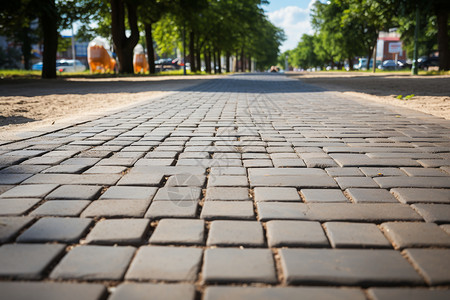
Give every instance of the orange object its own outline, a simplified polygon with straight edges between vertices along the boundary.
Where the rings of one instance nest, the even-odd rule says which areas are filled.
[[[88,49],[88,61],[91,73],[97,73],[114,72],[116,64],[116,60],[110,57],[104,46],[94,40],[89,44]]]
[[[145,54],[143,53],[136,53],[135,52],[133,61],[134,71],[136,73],[147,73],[149,68],[149,65]]]

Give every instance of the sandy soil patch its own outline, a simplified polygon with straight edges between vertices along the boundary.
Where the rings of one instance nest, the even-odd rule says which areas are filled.
[[[163,76],[157,77],[110,78],[94,79],[79,79],[35,80],[8,80],[0,81],[0,125],[3,130],[15,130],[22,129],[32,130],[34,126],[46,125],[81,116],[97,114],[134,105],[146,100],[198,84],[210,78],[217,78],[217,76]]]
[[[444,118],[450,120],[450,76],[413,76],[403,73],[378,73],[373,74],[369,73],[350,72],[346,73],[338,72],[319,72],[315,73],[309,72],[298,73],[290,72],[288,76],[298,79],[306,83],[316,85],[326,89],[338,91],[355,96],[363,97],[368,94],[375,97],[366,97],[369,101],[374,101],[388,105],[393,105],[412,109]],[[395,99],[399,95],[406,96],[412,94],[416,95],[408,100]]]

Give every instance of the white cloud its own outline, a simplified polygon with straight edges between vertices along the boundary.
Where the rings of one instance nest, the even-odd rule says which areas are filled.
[[[296,47],[301,37],[304,33],[311,34],[313,33],[310,22],[310,10],[315,0],[311,0],[307,8],[303,8],[296,6],[288,6],[272,12],[268,12],[267,15],[270,21],[275,25],[280,28],[284,29],[286,36],[286,40],[280,48],[280,51],[283,52],[287,50],[292,49]]]

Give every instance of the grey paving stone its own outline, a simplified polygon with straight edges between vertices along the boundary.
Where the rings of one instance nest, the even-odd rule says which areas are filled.
[[[359,169],[368,177],[390,176],[404,176],[407,175],[403,172],[402,172],[400,168],[388,167],[382,167],[378,168],[370,167],[363,167]]]
[[[77,157],[79,158],[70,158],[60,163],[63,165],[79,165],[90,166],[94,165],[101,160],[99,159],[101,158],[83,158]]]
[[[150,204],[150,200],[137,200],[133,199],[123,200],[118,200],[112,199],[110,200],[100,200],[94,201],[82,212],[81,217],[142,217],[145,213]]]
[[[0,173],[0,184],[4,185],[9,184],[18,184],[30,177],[34,175],[32,174],[28,174],[10,173],[12,174],[4,173]]]
[[[157,227],[151,236],[149,240],[150,244],[183,245],[204,245],[204,229],[205,225],[203,220],[181,219],[163,219],[158,222]]]
[[[426,222],[437,223],[450,223],[450,205],[446,204],[414,204],[410,206],[415,209],[424,219]]]
[[[374,178],[375,182],[382,188],[450,188],[450,180],[446,177],[402,177],[397,177],[390,178],[386,177],[382,177]]]
[[[223,176],[219,175],[217,176],[210,176],[208,180],[208,187],[225,187],[229,186],[233,187],[247,187],[248,185],[248,181],[246,176],[238,176],[240,175],[232,176]]]
[[[306,166],[302,159],[298,158],[277,158],[272,160],[273,164],[276,168],[287,167],[304,167]]]
[[[269,249],[247,249],[225,248],[217,248],[213,249],[206,249],[205,254],[204,263],[202,273],[204,283],[226,283],[230,282],[237,283],[252,283],[256,282],[267,283],[277,283],[277,278],[272,253]]]
[[[450,234],[450,224],[445,224],[440,226],[443,230],[449,234]]]
[[[333,299],[338,300],[366,300],[363,291],[355,288],[346,288],[320,287],[258,287],[248,286],[244,287],[230,286],[208,286],[205,291],[205,300],[219,300],[223,299],[246,300],[281,300],[296,299],[313,300],[318,299],[329,300]]]
[[[121,244],[125,245],[138,244],[144,242],[144,237],[149,226],[149,220],[145,219],[105,219],[107,220],[102,220],[97,223],[87,236],[84,242],[91,244]]]
[[[280,249],[280,254],[284,278],[288,284],[311,284],[356,285],[369,285],[371,286],[393,284],[420,284],[423,282],[420,276],[408,262],[403,258],[399,252],[392,250],[384,250],[336,249]]]
[[[246,168],[240,167],[212,167],[210,171],[210,175],[213,176],[221,176],[238,175],[242,175],[246,176],[247,175]]]
[[[285,188],[269,187],[256,187],[254,190],[254,197],[255,201],[259,202],[268,201],[301,201],[300,195],[295,188],[291,188],[289,187]]]
[[[9,241],[21,231],[22,229],[33,221],[33,217],[0,217],[0,243],[4,243]]]
[[[378,188],[378,186],[376,182],[371,178],[365,177],[335,177],[334,179],[336,180],[340,187],[340,188],[344,190],[350,188]]]
[[[330,168],[326,168],[326,172],[327,172],[329,176],[336,177],[355,176],[364,176],[364,175],[358,168],[354,167],[341,168],[339,167],[332,167]]]
[[[125,171],[126,171],[127,167],[123,166],[94,166],[83,172],[85,174],[120,174]]]
[[[44,170],[40,173],[49,174],[74,174],[81,173],[88,168],[90,167],[86,165],[57,165],[52,167],[51,167]]]
[[[43,198],[53,190],[59,186],[56,184],[37,184],[33,185],[20,185],[13,188],[7,191],[0,195],[0,198]]]
[[[88,245],[86,246],[78,246],[70,250],[63,258],[53,270],[50,275],[50,279],[67,279],[90,280],[121,280],[135,252],[135,248],[128,246],[117,246],[113,247],[107,246],[96,246]]]
[[[177,174],[169,177],[166,183],[167,187],[171,186],[186,187],[201,187],[203,186],[206,179],[207,178],[203,175],[180,174]]]
[[[331,244],[335,248],[391,248],[391,244],[389,242],[375,224],[365,223],[336,222],[326,222],[324,225]]]
[[[269,159],[245,159],[247,160],[243,160],[243,166],[247,168],[261,167],[265,168],[266,167],[272,167],[273,165],[271,160]]]
[[[328,247],[329,245],[328,241],[319,222],[297,221],[286,221],[282,220],[280,221],[276,220],[267,222],[267,238],[269,247]]]
[[[402,167],[419,166],[419,163],[414,160],[410,159],[381,159],[371,158],[363,154],[333,154],[335,153],[329,155],[342,167]]]
[[[106,294],[106,287],[101,284],[73,283],[48,282],[0,282],[0,289],[2,292],[2,296],[4,299],[13,300],[34,299],[39,300],[56,300],[60,299],[73,300],[81,299],[92,300],[101,300]]]
[[[119,157],[115,157],[113,158],[105,158],[101,160],[96,164],[99,166],[119,166],[132,167],[138,160],[138,158],[132,157],[125,157],[121,158]]]
[[[398,203],[398,201],[388,190],[380,189],[353,188],[348,188],[350,189],[345,190],[355,203],[372,203],[385,202]]]
[[[223,200],[242,201],[246,201],[251,200],[249,196],[249,192],[247,188],[235,187],[211,187],[207,188],[206,193],[205,200]]]
[[[36,174],[28,179],[23,183],[28,184],[49,184],[53,183],[62,184],[68,184],[95,185],[114,185],[119,179],[121,175],[119,174]]]
[[[177,156],[178,152],[174,151],[170,152],[149,152],[145,157],[145,158],[149,158],[168,159],[168,158],[173,159]]]
[[[2,266],[0,269],[0,277],[16,278],[21,279],[37,279],[42,278],[43,274],[54,260],[64,251],[65,245],[59,244],[7,244],[0,247],[0,265]]]
[[[421,159],[417,161],[426,168],[434,168],[444,166],[450,166],[450,159]]]
[[[381,224],[381,227],[396,249],[402,249],[412,247],[412,248],[423,247],[450,247],[450,236],[437,225],[433,223],[403,222],[390,222]]]
[[[337,185],[333,178],[326,175],[296,175],[298,176],[293,175],[279,176],[275,175],[271,176],[254,176],[250,175],[249,180],[252,187],[264,186],[281,187],[313,188],[330,188],[337,187]]]
[[[194,248],[185,248],[158,246],[145,246],[139,248],[126,274],[125,279],[130,280],[158,280],[177,281],[194,282],[197,278],[197,274],[202,258],[202,249]]]
[[[76,218],[49,217],[40,219],[17,238],[17,242],[24,243],[43,243],[47,242],[76,243],[84,234],[88,229],[92,221],[90,219]]]
[[[408,204],[415,203],[450,203],[450,189],[437,189],[415,188],[395,188],[390,191],[397,197],[400,202]]]
[[[19,216],[24,214],[41,201],[40,199],[32,198],[11,198],[7,199],[0,199],[0,216]]]
[[[10,166],[0,170],[0,173],[11,174],[35,174],[45,170],[50,167],[52,166],[50,165],[14,165]]]
[[[400,168],[409,176],[429,177],[446,177],[450,176],[450,175],[446,173],[440,169],[430,168],[413,168],[403,167],[405,168]]]
[[[334,189],[303,189],[300,191],[305,200],[305,202],[324,202],[322,203],[331,202],[351,202],[344,195],[340,190]]]
[[[198,201],[154,201],[150,206],[145,215],[146,218],[154,219],[169,218],[195,218],[197,214]]]
[[[201,213],[200,218],[207,220],[228,219],[246,219],[246,220],[255,218],[253,208],[253,203],[250,201],[208,201],[204,203]]]
[[[140,174],[136,174],[128,173],[121,178],[117,184],[122,186],[126,185],[133,186],[159,186],[162,181],[165,175],[158,173]]]
[[[91,200],[97,198],[103,188],[100,186],[78,185],[62,185],[57,188],[50,193],[46,197],[47,200],[56,200],[54,199],[63,200]]]
[[[116,186],[112,186],[106,190],[106,192],[101,195],[99,199],[101,200],[105,199],[112,200],[110,199],[123,200],[127,199],[140,200],[151,200],[154,196],[157,190],[157,187],[142,187]]]
[[[118,286],[108,299],[109,300],[120,300],[124,299],[133,300],[138,300],[147,298],[150,294],[152,300],[177,300],[181,299],[190,300],[195,300],[195,286],[190,284],[172,284],[138,283],[123,283]]]
[[[446,289],[436,289],[414,288],[369,288],[368,293],[372,299],[377,300],[394,300],[399,299],[420,300],[424,299],[435,300],[444,300],[450,298],[450,290]]]
[[[57,201],[47,201],[32,211],[29,215],[32,216],[48,216],[69,217],[75,217],[79,216],[84,209],[91,203],[91,201],[85,200],[59,200]]]
[[[162,187],[164,188],[159,188],[153,200],[156,201],[173,201],[176,203],[180,201],[199,201],[201,197],[202,189],[199,187]]]
[[[207,246],[233,246],[256,247],[262,247],[265,243],[262,225],[258,222],[254,221],[214,221],[211,223],[207,242]]]
[[[408,257],[413,264],[420,272],[423,276],[426,282],[430,285],[448,285],[450,282],[450,274],[448,271],[450,268],[450,249],[406,249],[404,252]]]
[[[68,157],[48,156],[43,156],[41,157],[36,157],[28,159],[22,162],[22,164],[27,165],[54,165],[59,164],[67,158]]]
[[[302,220],[307,220],[306,213],[308,207],[303,203],[297,203],[275,202],[258,202],[257,205],[258,215],[260,221],[265,221],[281,219]]]

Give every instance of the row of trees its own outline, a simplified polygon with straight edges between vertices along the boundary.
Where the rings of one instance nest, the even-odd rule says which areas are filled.
[[[419,33],[418,48],[419,56],[427,56],[433,51],[439,50],[440,70],[450,70],[449,38],[450,34],[449,18],[450,6],[450,1],[446,0],[332,0],[326,2],[316,1],[311,13],[312,26],[315,31],[313,35],[304,34],[296,48],[280,55],[280,63],[284,64],[284,56],[289,56],[289,65],[306,68],[329,65],[333,67],[345,61],[349,61],[349,69],[353,68],[352,62],[354,57],[360,56],[367,57],[367,70],[376,49],[378,34],[391,28],[398,28],[408,56],[412,58],[414,43],[414,33],[416,22],[416,13],[419,9]]]
[[[200,70],[202,59],[210,73],[212,62],[215,70],[221,70],[220,57],[226,56],[226,71],[230,70],[230,56],[234,55],[241,60],[240,71],[249,70],[249,63],[253,60],[257,62],[257,67],[262,69],[276,63],[279,46],[285,37],[283,31],[272,24],[264,14],[261,5],[266,4],[267,0],[76,0],[16,0],[14,1],[2,1],[0,7],[0,34],[6,35],[22,46],[22,51],[26,69],[30,69],[31,45],[42,38],[44,49],[42,78],[56,78],[56,56],[58,44],[59,31],[71,27],[74,22],[82,24],[78,35],[88,39],[95,35],[112,37],[115,52],[119,59],[119,73],[133,73],[133,49],[142,39],[147,49],[150,68],[150,73],[155,73],[153,41],[156,40],[160,52],[168,52],[176,46],[183,47],[182,40],[187,40],[186,49],[188,53],[192,71]],[[33,31],[32,21],[39,20],[39,26]]]

